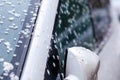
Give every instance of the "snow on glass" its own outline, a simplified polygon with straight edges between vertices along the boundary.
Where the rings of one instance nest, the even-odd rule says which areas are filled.
[[[23,26],[25,19],[25,18],[28,14],[28,7],[32,5],[31,3],[30,5],[31,0],[0,0],[0,31],[1,29],[0,34],[0,73],[1,77],[0,75],[0,80],[4,80],[4,76],[8,76],[10,80],[19,80],[19,77],[13,72],[12,71],[15,67],[13,66],[19,66],[20,63],[19,62],[11,63],[11,59],[15,57],[17,57],[17,53],[14,53],[16,48],[18,48],[22,46],[19,44],[23,44],[23,41],[18,39],[20,38],[18,37],[22,38],[28,38],[30,37],[32,33],[31,34],[30,27],[31,29],[34,25],[34,22],[37,16],[38,6],[39,8],[40,3],[34,3],[35,7],[35,11],[30,11],[29,14],[32,14],[31,18],[26,22],[24,26]],[[25,48],[29,45],[27,45],[25,43],[24,48]],[[26,28],[21,28],[24,27]]]
[[[89,10],[88,6],[86,5],[86,1],[88,0],[61,0],[60,6],[59,9],[57,16],[58,19],[56,19],[55,28],[55,32],[54,34],[55,38],[54,42],[56,43],[55,48],[59,49],[58,50],[58,51],[60,58],[61,66],[63,69],[64,65],[64,58],[65,54],[64,54],[66,49],[70,47],[77,46],[82,46],[90,48],[94,47],[93,46],[93,40],[92,27],[90,19]],[[55,66],[54,62],[53,65],[54,66]]]

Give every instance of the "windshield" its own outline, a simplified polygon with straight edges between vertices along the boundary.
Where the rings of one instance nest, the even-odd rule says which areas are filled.
[[[34,24],[36,19],[37,13],[39,6],[39,1],[41,0],[0,0],[0,73],[2,76],[1,78],[3,78],[3,76],[9,76],[15,74],[15,71],[16,71],[16,75],[17,74],[21,72],[21,67],[17,68],[17,66],[21,65],[22,67],[21,58],[22,58],[22,63],[24,58],[22,57],[20,56],[25,56],[26,51],[27,53],[27,48],[31,37],[31,33],[33,30]],[[16,70],[19,69],[19,72],[17,72]],[[14,72],[9,72],[12,71]]]

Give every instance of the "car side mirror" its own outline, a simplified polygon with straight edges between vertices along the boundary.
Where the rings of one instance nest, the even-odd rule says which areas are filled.
[[[72,47],[67,49],[66,64],[65,69],[66,67],[65,72],[65,78],[66,76],[65,80],[76,80],[74,79],[79,80],[97,80],[97,77],[96,76],[99,68],[100,62],[99,57],[93,52],[85,48],[81,47]]]

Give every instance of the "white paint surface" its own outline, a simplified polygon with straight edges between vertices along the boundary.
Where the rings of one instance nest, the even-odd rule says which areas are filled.
[[[66,76],[69,77],[71,77],[68,75],[73,75],[80,80],[93,80],[93,78],[96,74],[98,70],[99,62],[99,57],[93,52],[89,50],[82,47],[72,47],[68,49],[67,61],[66,66]],[[67,79],[70,80],[75,80],[73,79]]]
[[[98,74],[98,80],[120,80],[120,22],[118,16],[120,13],[119,14],[120,10],[120,0],[111,0],[111,5],[112,3],[111,8],[111,13],[112,21],[111,26],[112,30],[112,34],[106,45],[105,45],[103,49],[100,53],[99,55],[100,59],[100,68]]]
[[[44,79],[44,75],[46,64],[48,53],[48,47],[50,46],[50,42],[52,35],[52,34],[54,23],[55,18],[57,10],[58,2],[60,0],[43,0],[42,3],[40,10],[39,16],[38,17],[36,26],[33,37],[29,52],[27,58],[23,73],[21,79],[22,80],[42,80]]]

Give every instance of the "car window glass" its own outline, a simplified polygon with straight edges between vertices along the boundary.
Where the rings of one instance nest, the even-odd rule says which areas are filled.
[[[54,33],[55,41],[56,45],[55,46],[58,50],[58,51],[60,58],[60,63],[63,68],[64,66],[65,50],[70,47],[77,46],[83,46],[87,48],[92,49],[94,45],[93,44],[94,40],[92,28],[92,23],[91,23],[88,5],[87,6],[86,0],[60,0],[59,9],[58,7],[58,12],[54,28]],[[62,72],[64,72],[64,70],[62,67]]]
[[[34,25],[36,18],[38,9],[40,4],[40,0],[0,0],[0,74],[4,73],[3,74],[3,76],[10,76],[7,74],[9,74],[13,75],[12,71],[11,73],[9,72],[16,68],[13,66],[15,65],[17,66],[20,65],[20,59],[22,55],[22,53],[25,53],[28,46],[29,41],[32,33],[32,29],[34,26]],[[17,57],[16,60],[12,61],[14,57]],[[19,47],[19,50],[15,50],[18,49]],[[13,62],[15,63],[10,63]],[[20,70],[19,71],[20,73]]]

